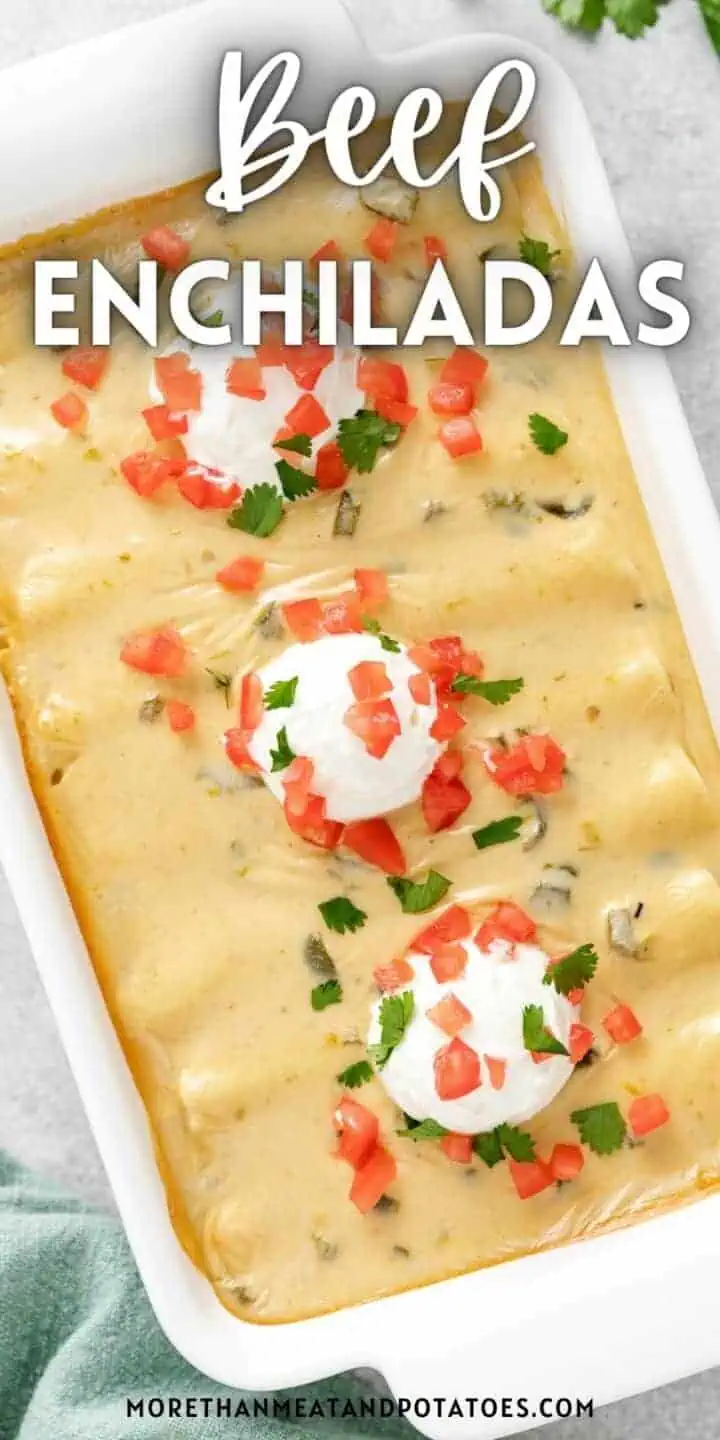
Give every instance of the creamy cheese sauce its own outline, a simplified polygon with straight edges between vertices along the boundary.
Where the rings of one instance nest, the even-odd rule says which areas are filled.
[[[313,159],[288,188],[221,227],[203,204],[200,184],[108,214],[5,256],[0,311],[0,556],[5,665],[31,776],[109,1007],[149,1114],[173,1220],[183,1244],[229,1308],[258,1323],[312,1315],[585,1236],[694,1196],[720,1178],[719,755],[610,402],[598,352],[558,350],[553,333],[531,348],[494,353],[474,411],[484,451],[454,462],[440,444],[426,397],[442,362],[441,346],[399,353],[419,415],[371,473],[348,477],[359,519],[353,536],[334,533],[339,491],[300,499],[266,540],[227,527],[225,511],[194,508],[169,484],[148,501],[135,494],[118,469],[123,456],[147,446],[148,352],[119,329],[105,379],[91,394],[85,436],[61,429],[48,408],[69,386],[58,354],[31,348],[28,279],[32,253],[98,255],[128,275],[149,227],[170,223],[191,241],[192,255],[262,256],[267,265],[310,254],[332,237],[347,256],[360,255],[374,217]],[[352,1095],[375,1114],[398,1171],[387,1204],[363,1214],[347,1199],[352,1171],[333,1154],[337,1074],[364,1057],[378,967],[404,952],[427,917],[405,914],[382,873],[343,848],[326,854],[290,832],[276,795],[227,761],[221,735],[235,720],[242,674],[276,664],[294,639],[268,602],[280,594],[333,597],[364,567],[388,572],[390,596],[378,612],[384,630],[405,646],[452,633],[483,657],[486,677],[522,677],[525,685],[501,710],[472,695],[462,705],[467,724],[450,748],[461,748],[471,803],[453,827],[431,834],[416,799],[390,817],[413,879],[437,869],[479,922],[497,900],[509,898],[536,918],[540,948],[553,956],[592,942],[600,959],[581,1012],[595,1036],[592,1064],[580,1066],[528,1126],[542,1157],[558,1142],[578,1143],[570,1111],[660,1092],[672,1118],[641,1143],[602,1157],[587,1150],[581,1175],[521,1202],[506,1165],[452,1164],[436,1142],[401,1138],[402,1116],[377,1076]],[[423,193],[387,264],[378,264],[383,309],[390,319],[405,313],[425,273],[424,234],[442,236],[456,287],[474,313],[482,251],[517,244],[523,230],[568,254],[532,158],[505,175],[502,216],[489,227],[470,222],[449,183]],[[568,757],[563,787],[542,802],[547,828],[531,849],[518,841],[477,850],[471,831],[528,808],[494,783],[482,756],[491,738],[524,729],[552,735]],[[173,625],[192,657],[177,680],[131,671],[118,657],[128,634]],[[321,934],[342,985],[342,1003],[313,1010],[307,937]],[[325,927],[317,905],[342,894],[368,915],[364,927],[340,935]],[[240,554],[265,561],[255,592],[228,592],[214,577]],[[529,440],[528,415],[539,410],[569,433],[568,445],[546,457]],[[632,1044],[614,1045],[601,1020],[619,1001],[632,1007],[644,1030]],[[631,911],[634,955],[609,946],[607,910]],[[169,699],[193,706],[195,729],[176,735],[166,721]],[[560,865],[566,885],[546,883]]]

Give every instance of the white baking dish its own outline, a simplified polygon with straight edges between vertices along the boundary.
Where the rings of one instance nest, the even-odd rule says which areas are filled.
[[[11,707],[0,697],[0,854],[32,946],[133,1250],[158,1319],[175,1346],[200,1370],[230,1386],[277,1389],[361,1366],[375,1368],[400,1396],[526,1396],[531,1414],[542,1396],[579,1396],[607,1402],[720,1362],[720,1195],[616,1233],[321,1318],[266,1328],[233,1319],[183,1254],[169,1222],[144,1111],[121,1053],[25,777]],[[0,240],[9,240],[114,202],[184,180],[216,164],[216,76],[223,50],[240,45],[254,60],[295,45],[306,62],[304,91],[295,111],[307,120],[319,118],[332,95],[348,82],[369,82],[386,109],[410,86],[429,80],[449,98],[465,97],[489,64],[512,55],[529,59],[538,70],[539,90],[531,132],[537,139],[547,182],[581,260],[597,251],[616,278],[630,281],[633,266],[582,105],[569,80],[553,61],[528,45],[493,34],[459,38],[394,57],[370,57],[337,1],[265,0],[251,10],[222,0],[52,55],[0,74],[0,144],[4,182]],[[715,597],[720,564],[720,526],[665,362],[658,354],[634,349],[607,357],[615,402],[716,728],[720,731],[720,635]],[[429,1436],[508,1434],[538,1420],[430,1419],[414,1422]]]

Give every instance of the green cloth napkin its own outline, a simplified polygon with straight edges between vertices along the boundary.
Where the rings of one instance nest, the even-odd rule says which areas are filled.
[[[223,1397],[233,1410],[243,1398],[252,1405],[252,1395],[218,1386],[187,1365],[162,1334],[151,1311],[119,1223],[114,1217],[93,1210],[26,1170],[0,1150],[0,1440],[132,1440],[280,1440],[297,1427],[318,1440],[352,1440],[357,1435],[380,1432],[388,1440],[405,1440],[415,1432],[398,1418],[249,1418],[227,1418],[222,1409],[208,1418],[185,1416],[185,1397]],[[377,1393],[366,1382],[347,1376],[277,1395],[304,1397],[308,1411],[312,1401],[337,1397],[336,1414],[347,1400],[359,1412],[361,1400]],[[127,1398],[180,1397],[182,1418],[127,1416]]]

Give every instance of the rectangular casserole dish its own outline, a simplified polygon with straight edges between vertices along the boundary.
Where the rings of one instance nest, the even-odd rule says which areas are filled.
[[[534,1425],[541,1396],[576,1396],[604,1403],[718,1363],[716,1274],[720,1277],[720,1195],[623,1230],[330,1315],[285,1325],[252,1326],[230,1316],[182,1251],[170,1223],[145,1114],[120,1049],[27,782],[11,707],[4,693],[0,705],[0,853],[98,1143],[137,1262],[161,1326],[189,1362],[224,1384],[256,1389],[285,1387],[364,1365],[383,1374],[397,1396],[527,1396],[528,1419],[428,1419],[414,1422],[429,1436],[497,1436]],[[311,23],[287,0],[276,0],[246,15],[224,1],[203,5],[4,72],[0,86],[0,118],[6,181],[0,240],[5,243],[107,205],[178,183],[216,166],[216,81],[225,49],[242,47],[252,67],[280,48],[296,48],[304,60],[304,80],[292,111],[309,124],[321,125],[327,104],[345,84],[365,82],[375,91],[382,113],[416,84],[431,83],[450,100],[466,97],[491,64],[511,56],[531,61],[540,82],[529,132],[536,141],[550,197],[565,222],[580,266],[597,252],[620,293],[633,284],[633,266],[582,105],[567,77],[548,56],[512,38],[492,35],[459,38],[391,57],[370,55],[336,0],[314,0]],[[656,353],[636,349],[608,353],[607,366],[614,402],[716,731],[720,732],[720,642],[714,626],[714,580],[720,566],[720,525],[664,360]],[[46,117],[64,137],[61,156],[50,149]]]

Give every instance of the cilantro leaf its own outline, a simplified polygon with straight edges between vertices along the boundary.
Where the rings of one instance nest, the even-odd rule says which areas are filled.
[[[387,883],[398,899],[404,912],[410,914],[421,913],[431,908],[444,898],[452,882],[435,870],[430,869],[424,881],[419,883],[403,877],[391,876],[386,877]]]
[[[530,1134],[511,1124],[500,1124],[495,1132],[504,1151],[513,1159],[518,1162],[531,1162],[535,1157],[535,1142]]]
[[[343,997],[342,987],[339,981],[334,979],[327,979],[312,989],[310,997],[312,1009],[317,1012],[322,1011],[332,1005],[340,1003]]]
[[[699,6],[708,33],[716,51],[720,55],[720,0],[699,0]]]
[[[523,1042],[526,1049],[531,1052],[542,1054],[567,1055],[568,1051],[546,1026],[543,1008],[539,1005],[528,1005],[523,1008]]]
[[[414,1011],[414,995],[411,990],[385,995],[380,1006],[381,1041],[369,1047],[369,1052],[378,1069],[383,1068],[393,1051],[403,1038],[406,1029],[413,1017]]]
[[[409,1138],[415,1141],[427,1139],[437,1139],[445,1137],[449,1132],[443,1125],[431,1118],[427,1118],[420,1122],[406,1128],[397,1130],[396,1134],[404,1138]]]
[[[273,485],[266,483],[248,488],[244,493],[241,503],[230,511],[227,517],[228,526],[263,538],[272,534],[279,524],[283,516],[284,510],[282,498]]]
[[[276,440],[272,443],[275,447],[291,453],[297,453],[305,457],[310,457],[312,453],[312,441],[309,435],[303,433],[299,433],[288,438],[281,440]]]
[[[537,449],[546,455],[552,456],[568,442],[568,433],[563,431],[552,421],[538,412],[533,412],[529,417],[529,429],[531,438]]]
[[[593,978],[598,964],[598,957],[592,944],[584,944],[554,963],[543,978],[543,984],[552,985],[561,994],[566,996],[573,990],[582,988]]]
[[[524,822],[522,816],[510,816],[505,818],[491,822],[472,833],[472,839],[479,850],[512,841],[518,839]]]
[[[495,1130],[476,1135],[473,1140],[473,1151],[490,1169],[503,1159],[503,1152],[497,1131]]]
[[[359,908],[348,898],[344,896],[339,896],[318,904],[318,908],[328,928],[343,935],[347,930],[353,933],[364,926],[368,914]]]
[[[371,1065],[366,1059],[353,1063],[337,1075],[337,1081],[347,1089],[355,1089],[368,1082],[373,1078],[373,1070]]]
[[[606,12],[608,17],[614,24],[619,33],[631,39],[637,38],[658,22],[660,5],[666,0],[606,0]]]
[[[560,254],[560,250],[551,250],[547,242],[533,238],[523,234],[519,243],[519,251],[521,260],[539,270],[541,274],[549,278],[552,272],[552,262]]]
[[[276,462],[275,467],[285,497],[291,502],[306,496],[317,488],[317,482],[314,476],[296,467],[282,459]]]
[[[289,745],[286,729],[283,725],[277,733],[276,740],[277,749],[271,749],[270,754],[272,762],[271,771],[275,772],[286,769],[296,757],[295,753]]]
[[[605,0],[543,0],[543,6],[546,12],[555,15],[565,26],[591,33],[597,32],[601,26],[605,17]]]
[[[279,679],[271,685],[264,694],[263,700],[264,710],[273,710],[291,707],[294,703],[299,677],[296,676],[286,680]]]
[[[386,651],[392,653],[400,653],[401,648],[400,644],[382,631],[379,623],[374,617],[364,616],[361,622],[364,630],[376,636],[379,640],[382,648]]]
[[[520,678],[485,681],[476,676],[460,673],[454,679],[451,686],[452,691],[456,693],[474,695],[484,699],[493,706],[499,706],[508,703],[512,696],[520,692],[524,686],[524,680]]]
[[[402,427],[394,422],[387,421],[375,411],[366,409],[359,409],[354,416],[341,419],[338,426],[338,442],[346,463],[360,473],[368,473],[374,469],[381,448],[392,446],[396,443],[402,432]]]
[[[583,1109],[573,1111],[570,1116],[571,1122],[577,1126],[582,1141],[599,1156],[609,1154],[619,1149],[625,1141],[627,1130],[626,1123],[616,1102],[605,1102]]]
[[[211,327],[220,327],[224,321],[223,313],[221,309],[217,309],[202,319],[202,323],[206,326]]]

